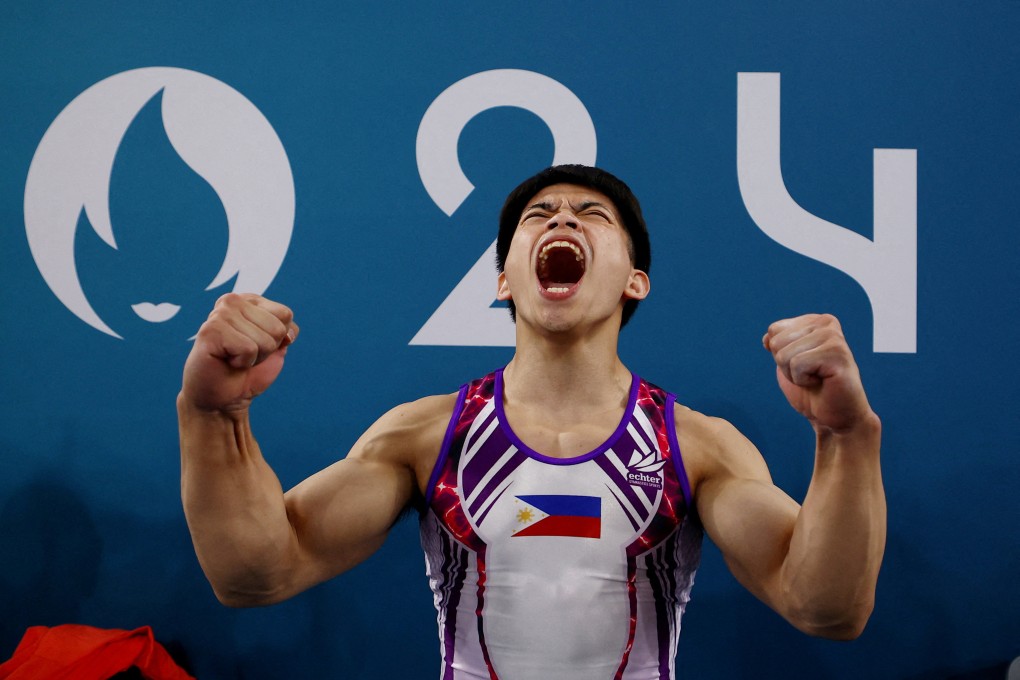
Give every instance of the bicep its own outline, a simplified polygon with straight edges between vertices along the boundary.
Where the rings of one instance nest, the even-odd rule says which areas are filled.
[[[390,528],[413,497],[414,479],[409,469],[392,461],[357,455],[353,452],[349,456],[302,482],[285,495],[288,516],[293,527],[300,568],[305,587],[329,578],[353,567],[375,552],[382,544]]]
[[[799,505],[783,492],[771,484],[760,480],[737,478],[729,481],[698,506],[706,531],[722,553],[727,564],[736,579],[753,594],[774,608],[778,606],[781,569],[788,552]]]
[[[707,472],[698,485],[695,498],[699,515],[707,533],[720,550],[734,577],[753,594],[775,609],[781,605],[780,577],[800,508],[799,504],[774,485],[764,460],[756,448],[733,428],[727,424],[716,428],[710,447],[713,456]]]
[[[297,592],[352,568],[375,552],[383,543],[390,529],[419,492],[418,476],[437,455],[457,394],[426,398],[396,407],[378,420],[360,438],[345,458],[305,480],[285,494],[286,509],[292,530],[292,550],[293,560],[292,591]]]

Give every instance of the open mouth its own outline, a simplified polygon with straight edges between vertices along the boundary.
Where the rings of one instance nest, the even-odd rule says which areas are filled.
[[[544,245],[539,252],[536,271],[541,287],[549,293],[558,294],[568,293],[581,279],[585,272],[586,264],[583,252],[577,244],[564,240],[554,240]]]

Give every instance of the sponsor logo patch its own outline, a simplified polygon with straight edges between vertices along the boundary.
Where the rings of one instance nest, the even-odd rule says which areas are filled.
[[[627,478],[631,485],[640,486],[657,490],[663,490],[661,471],[666,461],[659,456],[658,452],[653,452],[643,457],[636,449],[632,454],[630,461],[627,466],[628,470]]]

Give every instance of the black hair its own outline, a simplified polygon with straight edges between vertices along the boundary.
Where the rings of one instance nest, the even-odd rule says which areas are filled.
[[[547,168],[524,181],[509,194],[500,213],[496,253],[497,272],[503,272],[510,245],[526,203],[544,188],[559,183],[583,186],[596,190],[611,199],[619,214],[629,238],[629,250],[634,267],[648,274],[650,266],[651,252],[647,229],[637,198],[624,182],[608,172],[599,168],[581,165],[560,165]],[[628,299],[624,304],[621,327],[626,324],[635,311],[639,300]],[[516,320],[516,307],[511,299],[509,305],[511,318]]]

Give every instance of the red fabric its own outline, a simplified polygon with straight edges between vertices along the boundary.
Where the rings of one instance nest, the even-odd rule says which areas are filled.
[[[74,624],[53,627],[37,626],[28,628],[11,659],[0,665],[0,680],[107,680],[112,676],[135,665],[148,680],[195,680],[176,664],[166,651],[154,638],[151,628],[146,626],[130,631],[112,629],[107,630]]]

